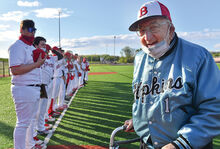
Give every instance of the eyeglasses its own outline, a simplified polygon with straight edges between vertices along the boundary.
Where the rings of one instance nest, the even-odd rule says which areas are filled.
[[[151,32],[153,34],[159,33],[161,30],[161,26],[167,23],[168,22],[161,22],[163,23],[158,24],[160,23],[154,23],[148,26],[147,26],[143,29],[138,29],[138,31],[136,31],[137,35],[140,37],[144,36],[147,32]]]
[[[33,27],[34,28],[31,27],[27,29],[29,33],[30,32],[31,33],[36,32],[37,29]]]

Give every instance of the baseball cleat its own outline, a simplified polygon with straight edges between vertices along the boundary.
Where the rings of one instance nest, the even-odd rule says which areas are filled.
[[[36,136],[34,137],[33,138],[35,142],[37,146],[38,145],[39,145],[44,143],[45,142],[37,138],[37,136]]]
[[[64,100],[64,103],[69,103],[69,101],[68,100]]]
[[[51,131],[46,129],[42,131],[38,131],[36,132],[40,135],[46,135],[50,133],[51,133]]]
[[[35,144],[35,146],[30,149],[42,149],[42,146],[41,146],[37,144]]]
[[[63,111],[65,108],[61,106],[62,107],[60,107],[55,110],[59,111]]]
[[[66,100],[70,99],[73,94],[72,93],[70,94],[65,96],[65,100],[68,99]]]
[[[46,149],[47,148],[46,145],[42,144],[41,145],[37,144],[35,144],[35,146],[30,149]]]
[[[59,112],[53,111],[48,115],[54,117],[61,115],[61,113]]]
[[[46,124],[44,125],[47,130],[51,129],[53,126],[52,124]]]
[[[51,116],[49,116],[48,121],[51,122],[56,121],[54,120],[56,119]]]

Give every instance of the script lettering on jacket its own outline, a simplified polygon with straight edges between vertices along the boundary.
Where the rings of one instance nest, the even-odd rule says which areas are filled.
[[[182,78],[180,77],[179,77],[175,80],[174,80],[171,78],[169,78],[169,79],[165,81],[166,80],[162,79],[160,84],[158,81],[158,78],[157,77],[153,77],[152,82],[150,85],[146,84],[143,84],[142,86],[142,82],[138,83],[137,82],[134,86],[134,95],[136,99],[139,99],[141,95],[142,99],[145,98],[143,97],[149,94],[153,94],[151,95],[163,93],[165,90],[170,89],[181,89],[183,86]]]

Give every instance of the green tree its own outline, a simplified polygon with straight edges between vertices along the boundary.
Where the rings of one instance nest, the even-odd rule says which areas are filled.
[[[135,53],[135,50],[131,48],[128,46],[127,46],[123,48],[120,53],[121,53],[122,57],[125,56],[127,58],[134,57]]]

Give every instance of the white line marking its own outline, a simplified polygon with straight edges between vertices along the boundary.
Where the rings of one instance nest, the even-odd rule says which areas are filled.
[[[68,104],[67,103],[68,107],[67,108],[63,110],[63,111],[57,120],[52,128],[51,132],[45,137],[44,142],[42,145],[43,147],[43,149],[46,149],[48,147],[46,145],[49,143],[50,139],[58,126],[62,119],[62,118],[65,114],[65,113],[69,107],[76,94],[78,91],[77,89],[76,91],[72,97],[71,98]]]

